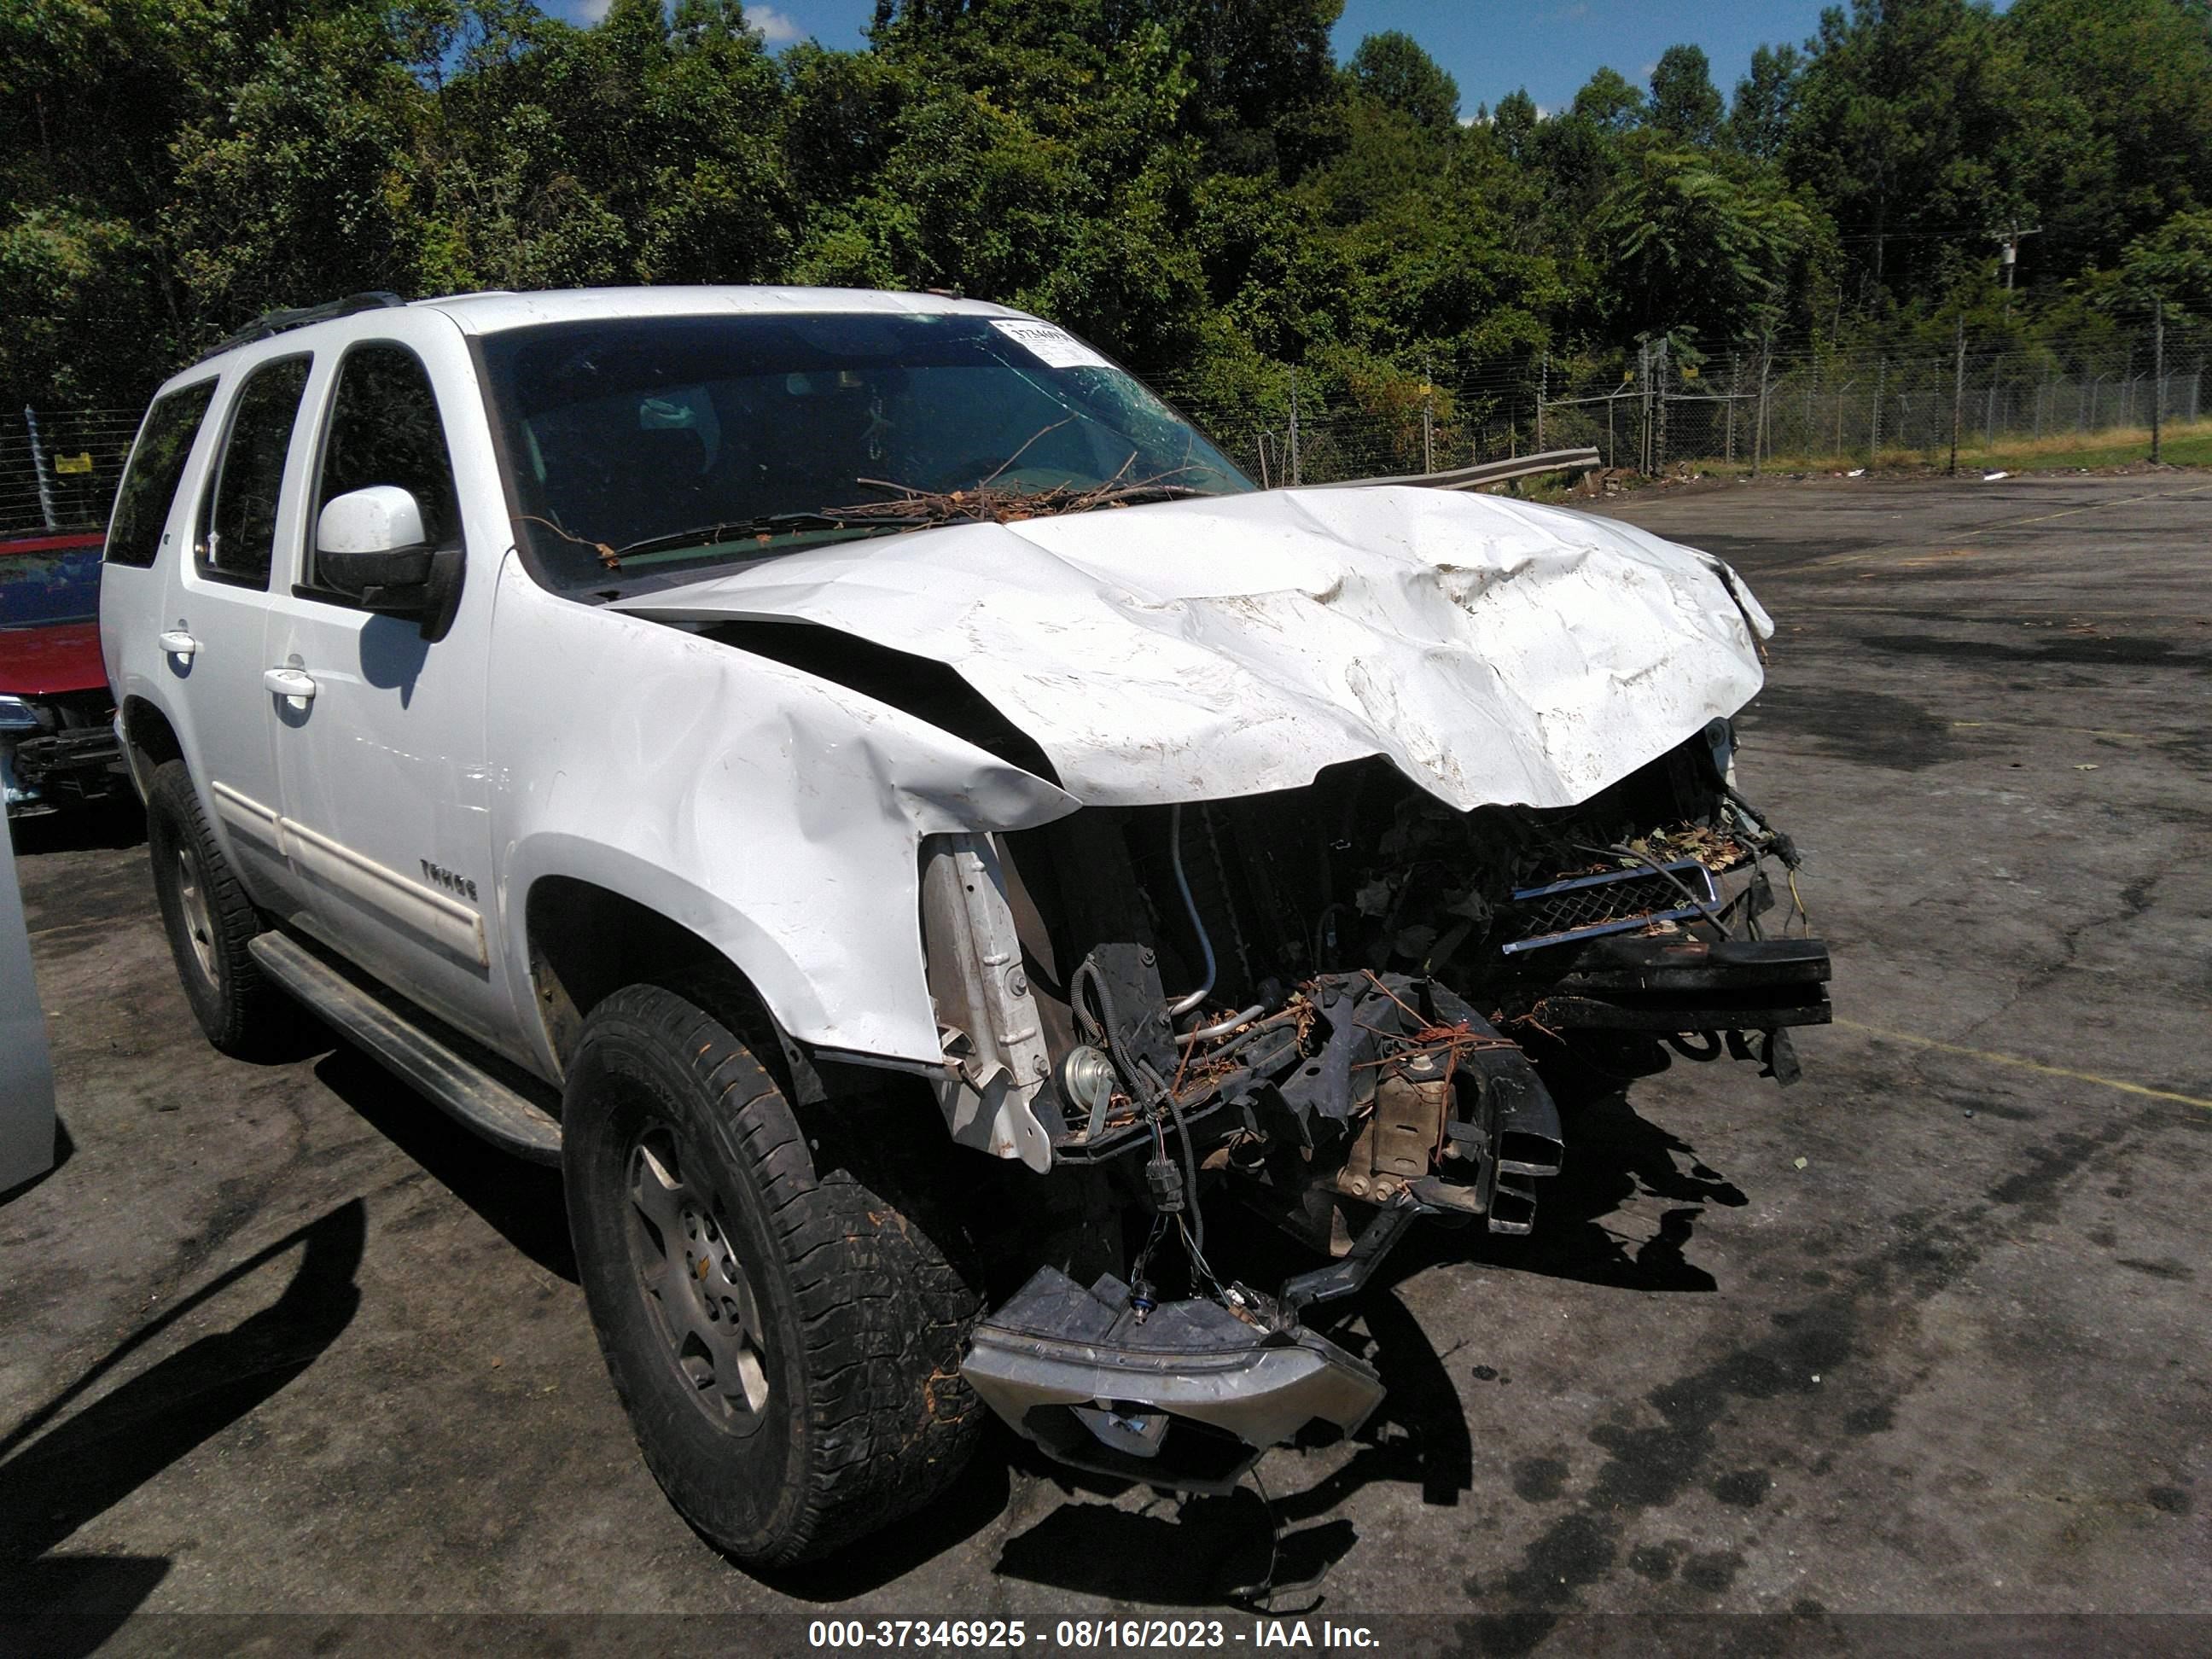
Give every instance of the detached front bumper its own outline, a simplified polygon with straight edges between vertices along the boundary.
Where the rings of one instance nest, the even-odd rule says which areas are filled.
[[[1109,1275],[1087,1290],[1049,1267],[975,1329],[962,1374],[1002,1419],[1055,1458],[1079,1468],[1178,1490],[1227,1492],[1264,1451],[1317,1419],[1349,1433],[1358,1427],[1383,1397],[1384,1387],[1373,1368],[1310,1330],[1246,1322],[1216,1303],[1195,1300],[1162,1304],[1140,1321],[1127,1285]]]

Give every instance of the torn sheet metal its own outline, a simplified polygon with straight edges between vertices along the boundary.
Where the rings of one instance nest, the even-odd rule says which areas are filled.
[[[1575,805],[1750,699],[1763,683],[1757,645],[1772,624],[1721,562],[1613,521],[1515,501],[1410,488],[1263,492],[1021,521],[945,527],[793,553],[709,580],[617,601],[611,608],[678,623],[741,617],[803,620],[948,664],[1043,748],[1067,792],[1087,805],[1146,805],[1299,787],[1324,766],[1379,754],[1452,806]]]

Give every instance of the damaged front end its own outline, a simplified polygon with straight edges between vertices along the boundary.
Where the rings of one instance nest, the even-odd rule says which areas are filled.
[[[1657,1071],[1673,1056],[1747,1058],[1784,1084],[1797,1075],[1788,1030],[1828,1019],[1826,947],[1775,927],[1778,890],[1794,896],[1796,853],[1732,787],[1730,729],[1723,720],[1576,808],[1449,808],[1380,760],[1331,767],[1307,787],[1224,801],[1085,810],[1041,828],[997,836],[933,836],[924,848],[923,932],[950,1061],[938,1092],[956,1139],[1099,1185],[1108,1220],[1097,1272],[1044,1266],[978,1328],[963,1374],[1011,1426],[1060,1459],[1166,1487],[1222,1491],[1261,1453],[1316,1419],[1352,1432],[1382,1395],[1372,1369],[1306,1325],[1309,1311],[1358,1289],[1412,1224],[1426,1219],[1526,1235],[1567,1140],[1555,1098]],[[1326,1261],[1263,1291],[1232,1276],[1248,1231],[1271,1223]]]
[[[1415,1222],[1528,1234],[1572,1134],[1559,1104],[1688,1058],[1743,1057],[1785,1084],[1796,1075],[1789,1030],[1827,1019],[1827,953],[1794,916],[1796,850],[1735,790],[1731,716],[1758,692],[1771,621],[1723,563],[1626,526],[1492,497],[1389,488],[1273,491],[951,526],[800,552],[611,602],[839,692],[839,718],[823,738],[796,719],[797,752],[862,777],[919,726],[1038,787],[1019,820],[967,811],[959,779],[899,767],[896,789],[836,800],[817,839],[889,805],[918,832],[919,870],[870,872],[871,891],[915,881],[927,987],[881,953],[832,959],[817,927],[784,942],[821,979],[817,1059],[872,1059],[843,1040],[851,1006],[896,1007],[874,1064],[929,1075],[954,1139],[1044,1177],[979,1185],[969,1214],[989,1262],[1016,1264],[963,1370],[1005,1419],[1051,1452],[1170,1486],[1219,1485],[1304,1419],[1353,1427],[1379,1397],[1372,1372],[1308,1324],[1314,1310],[1355,1291]],[[1286,1273],[1257,1266],[1257,1242],[1284,1234],[1322,1264]]]

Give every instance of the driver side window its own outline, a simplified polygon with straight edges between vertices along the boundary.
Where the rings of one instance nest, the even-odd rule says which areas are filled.
[[[459,537],[459,511],[447,443],[428,371],[413,352],[393,343],[374,343],[355,347],[342,360],[333,394],[308,524],[309,548],[303,596],[358,608],[359,600],[323,584],[316,572],[314,530],[324,506],[343,494],[374,485],[396,485],[410,492],[421,510],[425,532],[432,546],[451,546]]]

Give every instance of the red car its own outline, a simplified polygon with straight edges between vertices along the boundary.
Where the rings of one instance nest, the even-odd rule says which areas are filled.
[[[112,726],[115,708],[103,666],[97,619],[103,534],[90,532],[0,542],[0,782],[11,817],[108,796],[128,786],[125,768]]]

